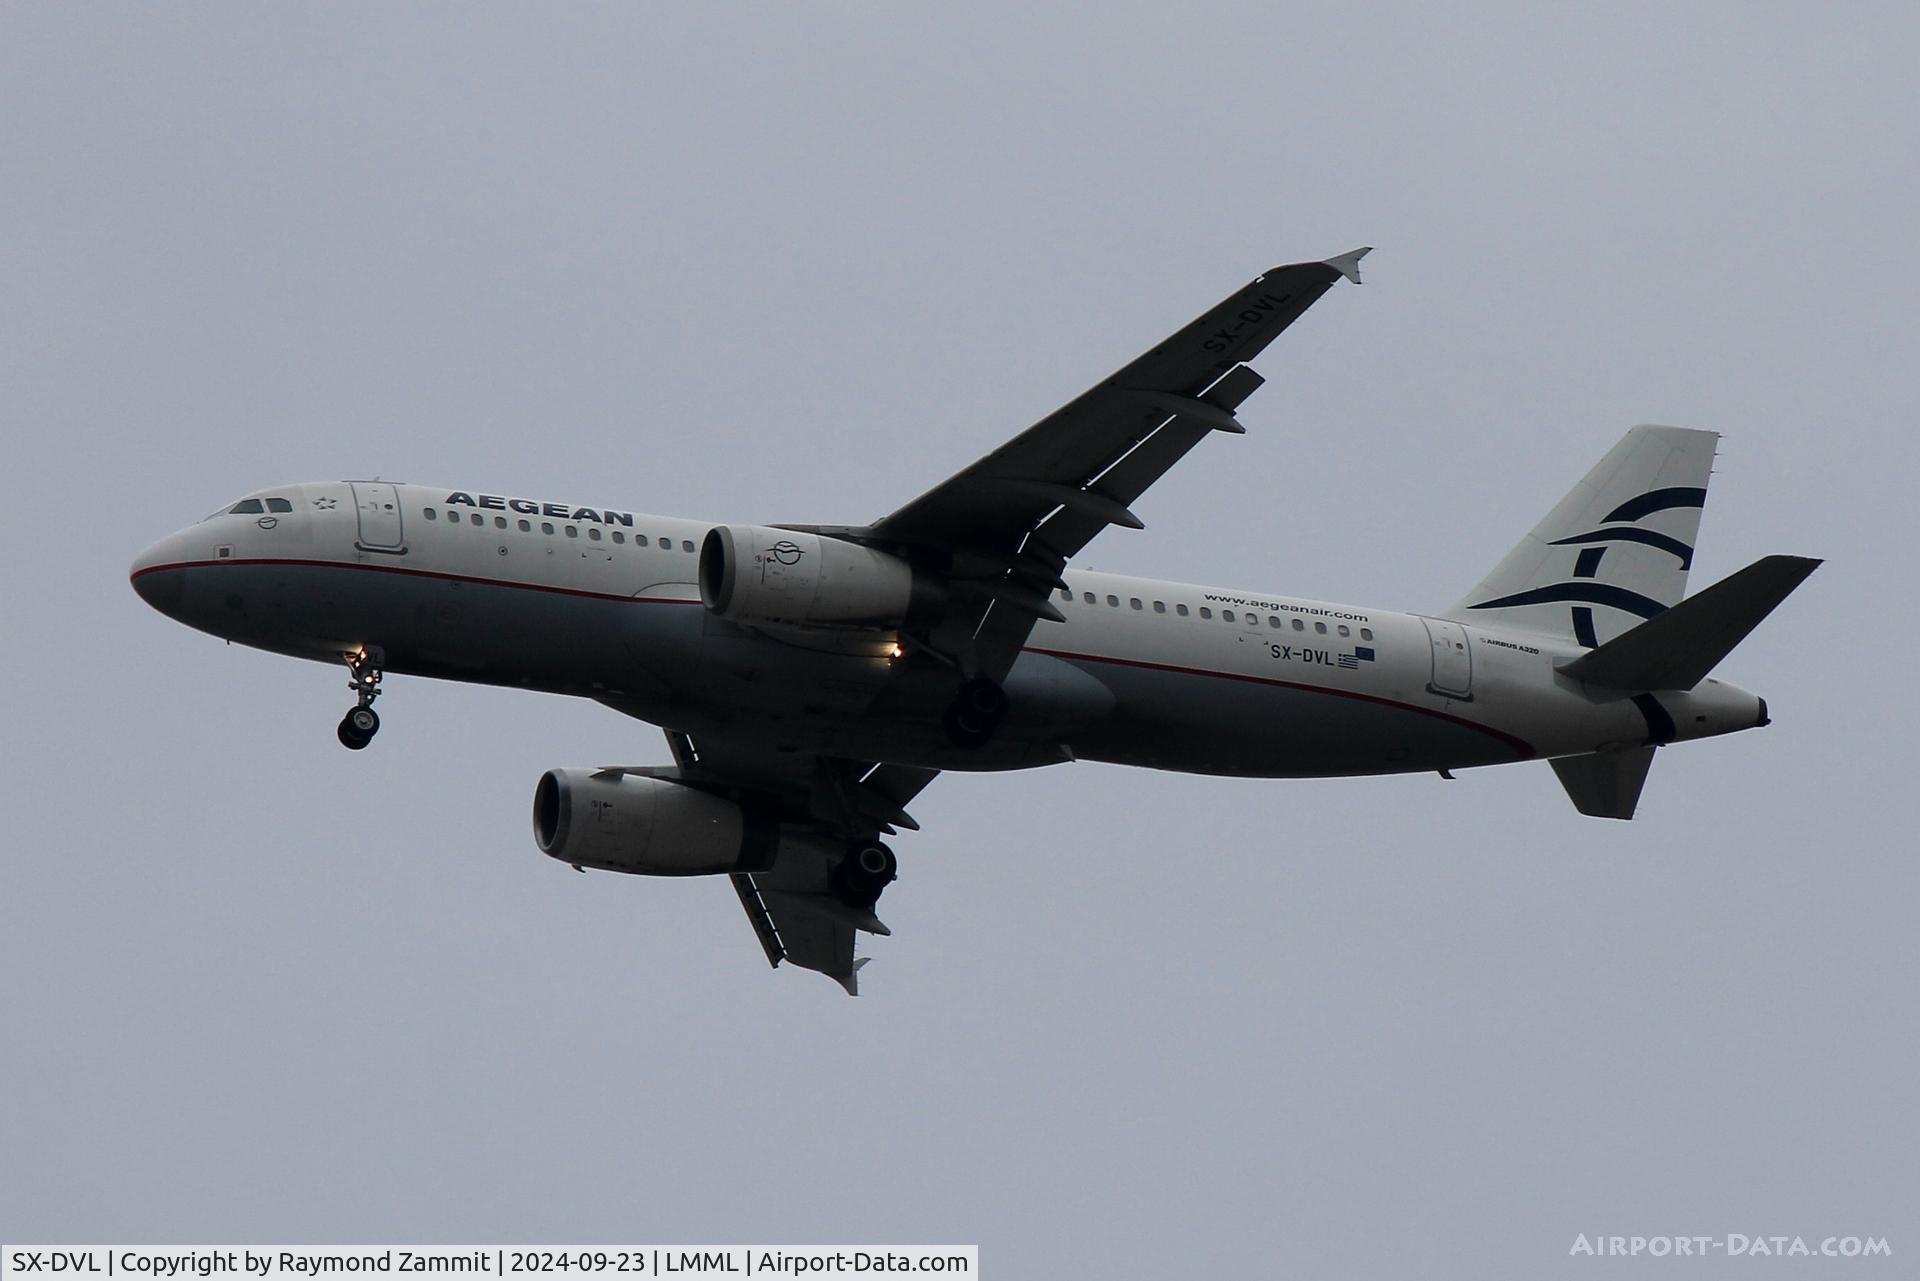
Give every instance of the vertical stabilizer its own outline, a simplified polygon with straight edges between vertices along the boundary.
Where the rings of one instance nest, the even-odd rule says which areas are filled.
[[[1684,594],[1718,437],[1714,432],[1649,425],[1634,427],[1480,584],[1447,612],[1449,617],[1571,638],[1590,648],[1602,644],[1679,602]]]

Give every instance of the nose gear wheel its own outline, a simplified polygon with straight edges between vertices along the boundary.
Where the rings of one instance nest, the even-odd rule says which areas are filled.
[[[379,730],[380,719],[371,706],[380,693],[384,655],[378,647],[364,647],[359,650],[341,655],[351,677],[349,689],[357,695],[357,705],[348,712],[337,727],[337,737],[342,745],[352,750],[363,750]]]

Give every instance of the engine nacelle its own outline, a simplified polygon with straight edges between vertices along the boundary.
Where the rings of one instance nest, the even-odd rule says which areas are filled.
[[[699,562],[699,588],[704,606],[718,616],[737,623],[891,628],[901,625],[915,606],[916,583],[913,569],[900,558],[839,539],[804,532],[754,526],[718,526],[705,535]]]
[[[672,781],[608,770],[557,769],[548,771],[537,785],[533,811],[534,831],[538,848],[553,858],[572,865],[635,874],[673,876],[762,871],[771,866],[779,844],[778,822],[749,812],[731,801]]]

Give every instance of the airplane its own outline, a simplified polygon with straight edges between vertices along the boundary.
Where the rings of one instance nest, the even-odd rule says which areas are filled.
[[[586,697],[664,729],[673,764],[550,769],[536,783],[532,821],[538,849],[577,870],[728,878],[769,961],[820,971],[857,996],[856,934],[888,935],[875,910],[899,863],[883,838],[919,829],[907,807],[941,770],[1000,771],[1088,759],[1188,773],[1266,778],[1378,775],[1547,760],[1581,814],[1631,819],[1659,747],[1769,725],[1767,701],[1709,674],[1821,562],[1771,555],[1690,597],[1684,595],[1718,435],[1667,426],[1635,426],[1502,561],[1452,607],[1432,615],[1068,568],[1105,528],[1144,528],[1131,506],[1204,438],[1246,431],[1236,412],[1264,380],[1247,363],[1341,280],[1358,283],[1362,250],[1269,270],[1078,398],[898,510],[867,525],[722,524],[542,498],[378,481],[307,482],[262,489],[153,544],[132,565],[131,586],[160,613],[230,642],[346,667],[355,701],[336,731],[344,747],[366,749],[380,726],[373,705],[389,672]]]

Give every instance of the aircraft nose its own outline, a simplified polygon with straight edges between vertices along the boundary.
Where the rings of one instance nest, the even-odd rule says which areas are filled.
[[[181,564],[179,535],[172,535],[154,544],[135,559],[130,571],[130,580],[135,591],[152,607],[164,614],[172,615],[179,603],[185,588],[186,570]]]

